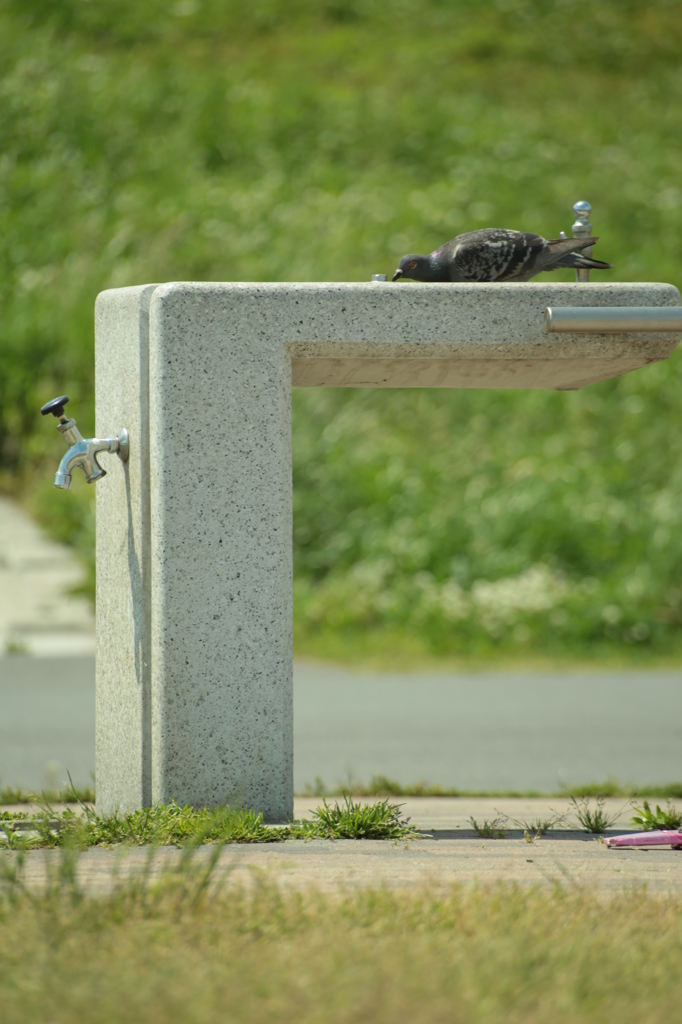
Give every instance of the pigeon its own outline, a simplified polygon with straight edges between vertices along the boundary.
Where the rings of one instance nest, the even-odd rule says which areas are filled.
[[[612,265],[581,254],[577,251],[592,245],[599,240],[595,237],[547,240],[536,234],[505,229],[490,228],[472,231],[459,235],[428,255],[409,254],[401,258],[392,281],[407,278],[423,282],[483,282],[528,281],[540,272],[563,268],[611,269]]]

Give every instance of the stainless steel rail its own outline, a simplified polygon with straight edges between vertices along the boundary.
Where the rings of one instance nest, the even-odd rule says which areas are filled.
[[[653,333],[659,332],[682,333],[682,306],[674,307],[568,307],[546,308],[544,314],[544,331],[551,333],[632,333],[638,332]]]

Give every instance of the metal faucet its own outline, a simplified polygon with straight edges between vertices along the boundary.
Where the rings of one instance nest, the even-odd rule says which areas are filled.
[[[115,437],[84,439],[77,427],[75,419],[67,419],[64,414],[64,407],[69,401],[68,396],[61,396],[45,404],[41,409],[42,416],[52,414],[59,419],[58,429],[64,436],[70,447],[63,457],[54,479],[54,487],[68,490],[71,486],[72,472],[75,468],[82,468],[88,484],[105,477],[106,472],[99,464],[97,456],[102,452],[116,453],[123,462],[127,462],[129,454],[129,433],[124,427]]]
[[[592,233],[593,229],[592,225],[589,220],[591,209],[589,202],[585,201],[578,201],[573,205],[573,209],[576,219],[572,227],[572,231],[573,237],[577,238],[590,237]],[[576,281],[585,283],[590,281],[590,273],[589,269],[578,268],[576,271]],[[593,247],[589,246],[581,250],[582,254],[588,257],[593,256]]]
[[[574,238],[588,237],[592,235],[593,227],[589,221],[589,217],[591,210],[590,204],[586,201],[578,201],[573,206],[573,211],[576,219],[572,227],[572,234]],[[576,281],[579,283],[589,282],[590,278],[590,273],[589,269],[579,268],[575,270],[576,276]],[[592,256],[594,247],[590,246],[580,250],[586,256]],[[565,240],[567,236],[564,231],[560,231],[560,238]]]

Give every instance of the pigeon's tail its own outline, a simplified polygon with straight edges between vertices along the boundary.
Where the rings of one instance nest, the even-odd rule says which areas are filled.
[[[553,264],[551,269],[560,268],[601,269],[612,269],[613,265],[593,258],[576,251],[592,245],[598,241],[598,237],[586,237],[588,238],[559,239],[548,241],[547,246],[554,255],[559,255],[563,250],[563,255]]]
[[[614,265],[577,253],[572,252],[564,256],[561,260],[554,264],[554,268],[573,268],[596,269],[613,269]]]

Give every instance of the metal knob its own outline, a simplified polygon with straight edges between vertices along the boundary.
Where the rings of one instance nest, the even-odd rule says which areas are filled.
[[[64,407],[70,400],[68,396],[60,396],[45,404],[40,411],[43,416],[51,414],[58,418],[62,418],[64,415]]]
[[[578,201],[573,206],[573,211],[576,219],[572,226],[572,234],[574,238],[581,238],[592,236],[593,227],[589,220],[591,209],[591,205],[586,201]],[[576,270],[576,278],[577,282],[589,282],[590,277],[590,273],[589,269],[580,268]],[[593,247],[590,246],[580,251],[586,256],[590,257],[593,253]]]

